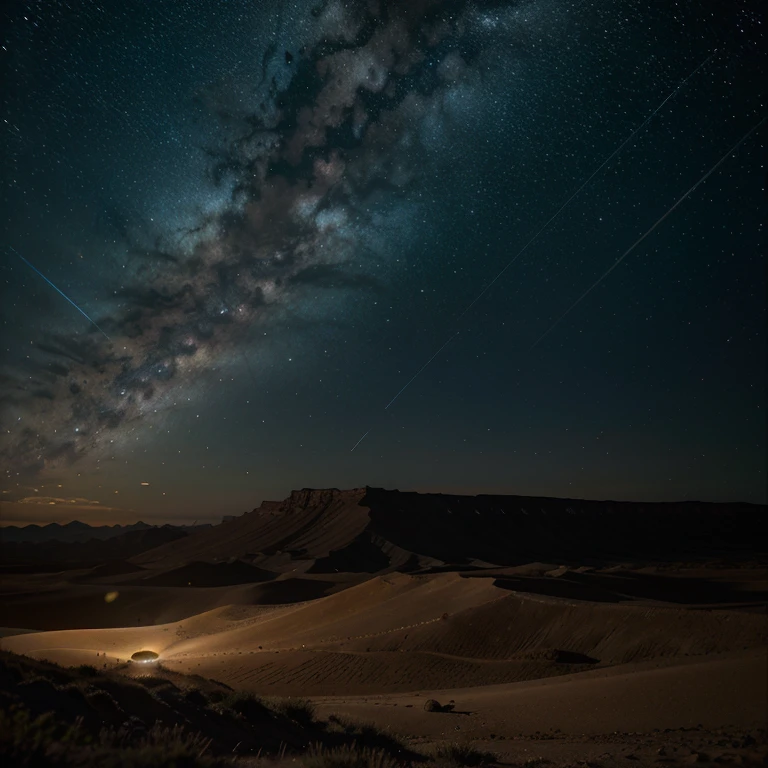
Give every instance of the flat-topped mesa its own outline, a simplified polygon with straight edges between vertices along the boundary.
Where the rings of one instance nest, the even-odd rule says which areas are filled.
[[[264,516],[265,515],[276,515],[281,513],[283,502],[281,501],[262,501],[263,502],[256,508],[249,514]]]
[[[368,492],[369,488],[357,488],[346,490],[335,488],[322,489],[304,488],[300,490],[294,490],[281,504],[284,511],[307,508],[313,506],[326,505],[333,502],[360,503]]]
[[[362,503],[370,509],[371,531],[405,549],[452,563],[462,563],[472,559],[501,564],[514,564],[537,559],[577,562],[586,559],[618,561],[626,558],[647,560],[685,558],[697,559],[723,556],[747,559],[759,553],[764,557],[767,547],[755,537],[767,538],[768,524],[765,506],[736,503],[676,502],[667,503],[602,501],[495,495],[464,496],[394,492],[371,488]]]
[[[280,501],[268,500],[262,501],[260,505],[247,514],[262,516],[276,516],[315,506],[323,506],[335,500],[352,501],[361,501],[367,490],[363,488],[359,489],[343,490],[336,488],[322,489],[304,488],[300,490],[293,490],[286,499]]]
[[[207,561],[212,563],[241,557],[266,569],[294,567],[301,560],[301,571],[310,572],[410,570],[441,564],[467,565],[477,561],[507,566],[536,560],[565,562],[686,559],[764,559],[768,530],[768,517],[765,506],[695,502],[644,503],[493,495],[466,496],[417,493],[366,487],[343,490],[336,488],[295,490],[282,502],[267,501],[251,513],[145,553],[135,559],[138,563]]]

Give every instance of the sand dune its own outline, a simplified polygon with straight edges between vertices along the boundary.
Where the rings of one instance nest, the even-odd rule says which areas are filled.
[[[121,629],[91,629],[19,635],[2,640],[4,649],[66,662],[106,652],[108,659],[119,659],[143,648],[158,652],[168,669],[197,672],[238,687],[280,695],[370,694],[426,688],[476,686],[561,675],[601,665],[612,666],[647,660],[667,660],[762,647],[767,640],[764,616],[728,611],[697,611],[686,608],[577,602],[510,592],[488,580],[449,574],[416,576],[389,574],[311,601],[265,607],[245,605],[254,587],[239,588],[240,608],[223,607],[164,625]],[[288,582],[273,581],[260,589]]]
[[[38,630],[117,628],[122,627],[148,626],[179,621],[219,606],[254,605],[269,605],[300,602],[317,598],[344,587],[336,582],[316,579],[288,578],[260,584],[247,584],[216,588],[152,587],[118,584],[62,584],[54,586],[47,585],[42,589],[7,592],[3,594],[0,615],[0,626],[21,627]],[[116,593],[115,599],[107,603],[108,596]]]
[[[41,630],[64,627],[70,627],[77,630],[113,627],[132,627],[173,622],[217,606],[251,601],[250,587],[235,587],[227,590],[199,589],[193,593],[183,588],[140,588],[120,585],[115,589],[107,585],[80,584],[75,586],[63,585],[59,588],[33,593],[25,591],[3,595],[2,624]],[[116,591],[118,596],[111,602],[106,602],[106,597]]]
[[[503,659],[560,649],[597,659],[603,664],[622,664],[642,658],[694,655],[722,652],[735,648],[755,647],[766,641],[768,634],[764,617],[759,615],[741,615],[723,611],[695,611],[670,607],[648,607],[567,601],[520,593],[504,596],[494,602],[451,614],[446,621],[415,628],[407,632],[395,632],[363,643],[359,641],[345,644],[351,650],[360,650],[364,644],[370,650],[437,652],[471,658]]]
[[[368,697],[333,697],[319,700],[321,713],[335,713],[384,725],[400,733],[417,733],[433,738],[456,738],[455,726],[481,740],[493,734],[528,735],[538,732],[551,733],[558,729],[566,733],[584,735],[619,732],[649,732],[654,729],[703,727],[717,728],[725,724],[746,727],[764,727],[768,713],[768,663],[763,650],[713,657],[658,667],[652,663],[628,665],[550,679],[474,688],[423,691],[415,694]],[[443,702],[454,700],[457,714],[436,714],[424,712],[423,703],[428,695]]]
[[[564,752],[536,752],[548,759],[574,758],[573,745],[630,739],[626,731],[703,727],[757,728],[765,717],[768,577],[759,543],[766,511],[745,505],[638,505],[563,500],[403,494],[365,488],[348,491],[301,491],[230,522],[173,541],[134,557],[61,573],[9,575],[3,585],[0,648],[64,664],[119,668],[138,650],[159,654],[158,674],[193,673],[257,695],[318,698],[321,714],[348,715],[418,739],[487,739],[485,746],[514,762],[529,757],[526,746],[539,730],[571,735]],[[424,712],[426,697],[452,702],[453,712]],[[646,738],[644,755],[656,755]]]

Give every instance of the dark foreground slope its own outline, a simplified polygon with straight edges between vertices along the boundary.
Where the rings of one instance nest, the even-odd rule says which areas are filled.
[[[730,561],[765,561],[768,520],[766,507],[739,503],[725,504],[695,502],[643,503],[508,496],[459,496],[410,493],[370,488],[294,491],[283,503],[267,502],[245,516],[141,554],[135,562],[170,567],[193,561],[217,561],[235,558],[277,562],[282,560],[303,561],[307,573],[407,571],[446,564],[468,566],[478,563],[510,566],[539,560],[582,565],[632,559],[646,562],[726,559]]]
[[[413,759],[429,768],[424,758],[384,732],[350,723],[317,720],[314,705],[305,700],[265,700],[237,692],[225,685],[196,676],[173,674],[159,667],[144,676],[130,662],[108,672],[91,666],[68,668],[0,651],[0,759],[5,766],[34,766],[137,768],[151,767],[220,768],[236,765],[263,765],[249,761],[262,757],[273,766],[282,765],[333,766],[346,757],[361,762],[371,755],[382,767],[410,764]]]
[[[415,768],[459,768],[463,766],[532,766],[618,768],[628,765],[651,766],[724,765],[763,766],[768,752],[767,732],[758,725],[732,724],[712,732],[701,725],[627,732],[626,709],[641,720],[649,714],[635,706],[637,699],[648,699],[648,689],[663,689],[665,710],[673,706],[682,672],[704,679],[731,671],[728,661],[717,662],[704,674],[696,674],[697,663],[682,668],[651,671],[649,680],[637,675],[602,678],[586,675],[515,689],[494,686],[454,693],[460,700],[429,708],[418,694],[357,700],[349,697],[312,702],[302,699],[261,699],[196,675],[180,675],[159,667],[147,676],[128,664],[108,672],[91,667],[68,668],[0,652],[0,760],[3,765],[70,768],[142,768],[146,766],[188,768]],[[579,720],[575,734],[564,733],[553,726],[565,717]],[[593,732],[596,721],[612,728],[610,733]],[[726,684],[726,696],[738,695],[738,687]],[[385,721],[377,727],[369,720]]]

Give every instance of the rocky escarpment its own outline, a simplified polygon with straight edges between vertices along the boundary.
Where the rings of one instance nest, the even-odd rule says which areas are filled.
[[[635,558],[650,560],[725,557],[752,557],[761,548],[764,555],[768,521],[765,506],[737,503],[727,504],[694,502],[648,503],[582,500],[536,497],[479,495],[474,497],[394,492],[370,488],[361,503],[370,509],[371,528],[380,536],[407,550],[426,554],[447,562],[460,563],[473,559],[509,565],[537,560],[553,560],[583,564],[590,559]]]
[[[135,562],[177,565],[192,561],[214,562],[236,558],[267,564],[266,560],[291,564],[309,573],[404,571],[447,564],[471,566],[476,561],[505,565],[541,560],[574,563],[641,558],[645,560],[764,559],[768,529],[766,507],[746,504],[613,502],[513,496],[422,494],[367,488],[293,491],[282,503],[266,502],[249,514],[140,555]]]

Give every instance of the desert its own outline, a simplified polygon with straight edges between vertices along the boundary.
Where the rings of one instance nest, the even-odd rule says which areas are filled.
[[[31,768],[588,768],[768,766],[768,265],[765,154],[768,132],[765,0],[15,0],[3,4],[0,83],[0,766]]]
[[[277,744],[236,733],[248,715],[234,713],[233,734],[213,736],[213,751],[236,761],[299,761],[310,744],[327,744],[335,723],[364,723],[394,741],[370,747],[383,764],[569,765],[761,764],[768,753],[766,667],[768,577],[764,550],[765,508],[711,504],[639,505],[521,497],[467,497],[362,489],[302,490],[217,526],[195,529],[129,557],[83,567],[70,559],[59,572],[30,573],[21,562],[6,566],[2,589],[5,665],[54,664],[56,669],[92,670],[89,686],[147,681],[186,694],[201,687],[261,702],[301,702],[312,716],[289,724],[293,731]],[[115,703],[105,725],[139,718],[145,727],[176,727],[189,720],[170,710],[147,716]],[[26,683],[4,691],[6,702],[29,702]],[[657,542],[651,556],[646,539]]]

